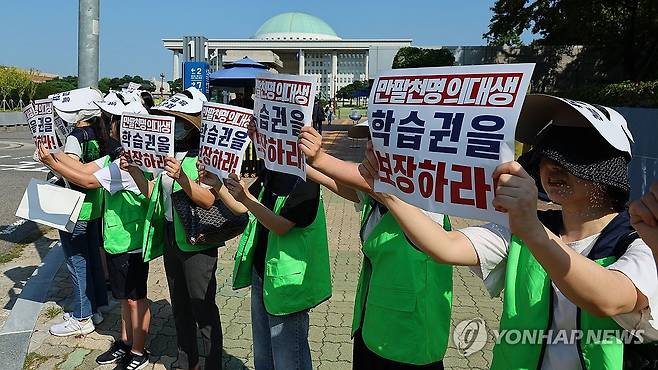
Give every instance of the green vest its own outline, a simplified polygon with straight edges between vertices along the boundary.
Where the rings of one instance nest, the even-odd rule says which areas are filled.
[[[367,347],[376,354],[387,359],[407,364],[424,365],[442,360],[447,347],[450,330],[452,295],[452,266],[438,263],[410,243],[392,214],[387,211],[363,243],[362,248],[364,258],[358,284],[355,301],[352,330],[353,335],[359,329]],[[373,201],[366,197],[362,213],[362,230],[373,211]],[[450,219],[445,215],[443,229],[450,230]]]
[[[133,250],[142,248],[142,243],[144,222],[148,208],[148,199],[142,194],[138,195],[128,190],[121,190],[113,194],[106,190],[104,192],[104,211],[103,215],[104,227],[103,232],[104,248],[108,253],[115,254],[125,253]],[[144,173],[147,178],[153,177],[148,173]],[[105,166],[109,165],[109,156],[106,161]]]
[[[103,191],[105,189],[100,188],[96,189],[85,189],[78,188],[74,189],[85,193],[85,196],[78,219],[84,221],[94,220],[100,218],[102,213]],[[99,145],[96,140],[91,140],[81,143],[82,152],[81,163],[87,163],[91,162],[101,157]]]
[[[263,285],[263,301],[267,312],[273,315],[284,315],[302,311],[316,306],[328,299],[332,293],[332,288],[323,198],[321,193],[315,220],[307,227],[293,227],[285,235],[281,236],[269,231],[268,236]],[[240,289],[251,285],[253,260],[257,238],[256,232],[258,221],[251,213],[250,218],[237,249],[233,275],[233,289]],[[288,197],[283,196],[276,199],[273,212],[279,215]],[[262,199],[264,189],[262,189],[258,200]]]
[[[551,279],[524,243],[517,236],[513,236],[508,251],[505,281],[503,311],[500,323],[500,333],[504,330],[537,330],[547,334],[551,327],[553,303]],[[577,344],[581,365],[584,370],[621,370],[623,359],[623,343],[619,338],[601,336],[597,338],[598,330],[623,330],[612,318],[595,316],[577,307],[577,329],[582,330],[585,337],[589,334],[592,340],[579,340]],[[494,346],[491,370],[541,369],[546,343],[522,343],[508,344],[504,340]],[[601,266],[608,266],[617,260],[627,246],[620,240],[632,233],[627,214],[622,213],[607,226],[599,237],[588,257]],[[559,230],[548,226],[545,221],[547,217],[555,219],[558,212],[541,212],[540,218],[545,225],[559,234]]]
[[[143,243],[142,244],[144,261],[149,261],[158,257],[164,253],[165,239],[165,213],[162,195],[161,177],[167,175],[163,173],[156,178],[153,191],[149,201],[145,219]],[[182,251],[189,252],[195,252],[217,247],[217,245],[198,244],[194,245],[188,243],[184,227],[175,209],[172,209],[176,243]],[[190,180],[196,181],[198,177],[198,171],[196,167],[197,157],[185,157],[181,164],[181,168]],[[173,192],[184,191],[178,182],[174,181],[173,186]]]

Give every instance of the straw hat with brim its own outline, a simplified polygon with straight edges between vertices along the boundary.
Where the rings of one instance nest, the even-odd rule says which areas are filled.
[[[180,118],[190,123],[199,130],[201,129],[201,118],[200,113],[195,115],[174,111],[165,110],[159,109],[161,110],[151,110],[151,113],[158,115],[168,115]]]
[[[348,132],[348,136],[351,138],[358,139],[365,138],[369,138],[369,126],[368,119],[364,121],[359,123],[349,128]]]

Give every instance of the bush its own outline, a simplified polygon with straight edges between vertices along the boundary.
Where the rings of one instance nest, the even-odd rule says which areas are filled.
[[[609,106],[648,107],[658,107],[658,80],[654,81],[648,81],[636,82],[626,81],[612,84],[594,85],[576,89],[561,91],[558,94],[559,96],[577,100]]]

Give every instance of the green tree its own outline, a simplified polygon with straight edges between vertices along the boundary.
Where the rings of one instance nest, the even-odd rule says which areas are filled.
[[[50,95],[55,94],[60,92],[72,90],[77,88],[77,84],[72,84],[72,79],[56,79],[48,81],[37,84],[36,89],[34,96],[34,99],[42,99],[46,98]],[[76,80],[77,83],[77,77]]]
[[[169,86],[172,94],[175,93],[182,91],[182,79],[180,78],[172,81],[168,81]]]
[[[393,69],[402,68],[437,67],[444,66],[452,66],[456,62],[453,53],[447,49],[427,49],[415,47],[404,47],[399,49],[393,61]]]
[[[533,44],[539,46],[552,46],[579,45],[584,47],[577,57],[583,62],[592,66],[593,78],[610,82],[621,80],[640,81],[658,79],[658,0],[603,0],[593,1],[571,0],[497,0],[492,8],[493,13],[488,31],[484,36],[491,45],[521,45],[521,33],[528,31],[535,35],[536,39]]]

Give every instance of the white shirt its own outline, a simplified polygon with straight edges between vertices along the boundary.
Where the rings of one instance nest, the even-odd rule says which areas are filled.
[[[650,307],[641,313],[630,313],[611,317],[625,330],[644,330],[644,341],[658,340],[658,324],[651,316],[652,309],[658,310],[658,278],[656,266],[651,250],[641,239],[636,239],[616,262],[606,267],[609,269],[619,271],[626,275],[643,294],[648,297]],[[479,257],[480,265],[472,268],[477,275],[482,278],[488,291],[493,296],[498,296],[504,287],[508,249],[511,239],[511,231],[503,226],[492,224],[479,226],[459,230],[470,240]],[[581,369],[576,345],[560,343],[547,345],[542,364],[542,370],[562,370]],[[577,307],[562,294],[553,283],[554,297],[552,330],[575,330]],[[587,238],[566,244],[582,255],[587,255],[593,247],[600,234],[596,234]]]
[[[105,166],[105,163],[107,156],[106,156],[93,161],[100,169],[93,174],[97,179],[103,188],[105,189],[113,195],[120,190],[125,190],[130,191],[138,195],[142,194],[134,180],[128,172],[121,170],[120,165],[120,159],[117,159]]]
[[[82,157],[82,150],[81,145],[78,140],[76,136],[69,135],[66,139],[64,151],[67,154],[74,154],[78,156],[78,157]],[[103,167],[102,165],[98,167]]]

